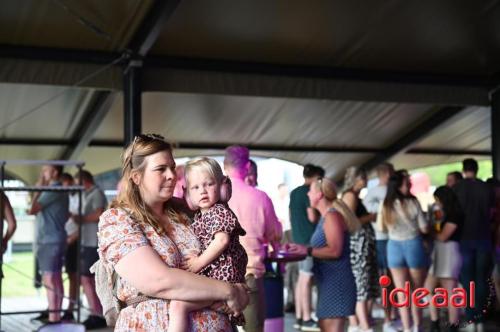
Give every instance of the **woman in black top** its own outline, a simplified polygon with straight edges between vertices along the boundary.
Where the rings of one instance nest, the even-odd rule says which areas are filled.
[[[357,328],[361,331],[373,331],[370,327],[368,301],[376,299],[379,294],[375,234],[370,222],[375,221],[375,214],[369,213],[359,197],[360,192],[367,184],[367,175],[364,170],[355,167],[351,167],[347,169],[344,182],[345,189],[342,195],[342,199],[359,220],[362,226],[356,233],[351,234],[350,245],[350,260],[352,269],[356,284],[357,292],[356,314],[349,317],[350,330]]]
[[[435,223],[434,232],[434,237],[435,241],[432,256],[432,263],[425,284],[425,288],[429,290],[434,290],[439,284],[446,289],[450,295],[453,288],[457,287],[458,278],[462,264],[462,259],[460,254],[459,241],[463,224],[464,216],[459,202],[453,190],[446,186],[440,186],[434,193],[436,204],[438,208],[434,214]],[[459,314],[458,309],[453,306],[448,306],[449,314],[449,331],[458,331]],[[432,319],[431,331],[440,331],[437,308],[431,305],[430,307],[431,321]]]

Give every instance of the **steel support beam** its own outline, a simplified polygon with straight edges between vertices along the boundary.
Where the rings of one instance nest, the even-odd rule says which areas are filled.
[[[163,27],[178,5],[181,0],[156,0],[151,7],[141,24],[136,31],[127,48],[130,58],[126,66],[124,73],[123,87],[124,97],[124,145],[128,145],[136,135],[140,134],[142,130],[142,70],[143,64],[142,60],[148,53],[156,41]]]
[[[141,76],[142,64],[140,60],[135,60],[130,62],[124,73],[123,87],[124,89],[123,93],[124,99],[124,146],[128,145],[136,135],[140,134],[142,130],[142,101]]]
[[[433,155],[450,155],[448,156],[457,155],[464,155],[485,156],[491,156],[492,151],[488,150],[471,150],[449,149],[443,149],[423,148],[414,148],[405,152],[406,154],[410,154]]]
[[[87,109],[79,121],[79,125],[75,130],[70,140],[71,142],[62,154],[59,159],[66,160],[77,160],[84,148],[86,148],[94,136],[95,133],[109,111],[115,99],[116,93],[105,91],[98,91],[96,92],[91,92],[93,95]]]
[[[315,146],[294,146],[272,145],[260,144],[256,145],[240,143],[238,144],[247,146],[251,151],[266,151],[306,153],[379,153],[384,151],[384,149],[356,147]],[[0,139],[0,145],[23,146],[67,146],[79,143],[77,139],[53,139],[23,138],[17,138],[13,139]],[[493,151],[487,150],[465,150],[418,148],[406,151],[407,154],[438,155],[462,155],[485,156],[491,156]],[[203,149],[214,150],[223,150],[230,144],[212,143],[178,142],[174,144],[175,149],[194,150],[199,150]],[[121,140],[92,140],[88,145],[94,147],[123,147],[125,141]]]
[[[500,180],[500,92],[497,88],[491,95],[491,145],[492,149],[491,153],[493,168],[493,175],[495,178]]]
[[[443,107],[436,112],[405,135],[399,138],[374,157],[365,162],[361,167],[368,171],[374,168],[381,163],[389,159],[395,155],[408,149],[415,143],[429,134],[433,130],[448,120],[462,111],[463,107]]]
[[[481,76],[426,74],[415,72],[399,72],[363,69],[316,66],[273,64],[210,59],[163,56],[149,56],[143,55],[146,67],[153,70],[170,69],[211,72],[250,74],[258,74],[277,77],[286,77],[328,79],[384,83],[416,84],[438,86],[460,86],[468,88],[479,88],[484,89],[493,87],[500,80],[499,76],[494,78]],[[97,64],[107,64],[120,57],[121,53],[113,52],[67,49],[59,48],[21,46],[6,44],[0,44],[0,58],[9,59],[58,62],[63,63],[75,63],[84,65]],[[147,38],[142,47],[135,48],[144,50],[149,45],[152,35]],[[134,48],[128,47],[132,53]]]
[[[67,146],[76,142],[66,139],[38,138],[5,138],[0,140],[0,145],[13,146]]]
[[[130,42],[128,49],[134,54],[145,57],[156,41],[164,26],[179,4],[181,0],[155,0],[148,13],[137,30]]]
[[[413,102],[446,105],[479,105],[490,106],[489,91],[500,83],[498,76],[482,76],[423,74],[416,72],[399,72],[314,66],[272,64],[160,56],[144,56],[143,91],[162,91],[196,93],[215,93],[220,94],[346,100],[395,102]],[[49,84],[54,85],[67,85],[71,83],[62,75],[54,75],[53,71],[74,73],[87,72],[100,64],[107,64],[118,58],[120,54],[95,51],[80,51],[50,48],[22,47],[2,44],[0,48],[0,57],[5,59],[6,66],[0,68],[0,82]],[[93,82],[87,86],[103,89],[116,89],[121,83],[108,77]],[[151,36],[144,41],[142,49],[150,44]],[[134,50],[130,49],[130,54],[134,55]],[[23,71],[23,75],[18,74],[19,70]]]
[[[6,44],[0,44],[0,58],[7,58],[23,60],[44,61],[66,63],[77,63],[85,65],[94,64],[106,64],[110,63],[121,56],[121,54],[116,52],[98,51],[93,50],[73,49],[42,47],[21,46]]]

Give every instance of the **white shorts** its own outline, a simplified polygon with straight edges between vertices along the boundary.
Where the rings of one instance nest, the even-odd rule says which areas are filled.
[[[433,251],[431,256],[432,260],[432,264],[429,270],[430,274],[438,278],[449,278],[458,279],[459,275],[462,265],[462,258],[460,252],[459,243],[455,241],[446,241],[448,242],[435,241]]]

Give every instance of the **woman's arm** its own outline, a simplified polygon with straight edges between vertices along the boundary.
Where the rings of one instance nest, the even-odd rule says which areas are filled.
[[[367,214],[362,216],[357,219],[359,219],[361,224],[363,225],[371,222],[376,220],[376,217],[377,215],[373,213],[369,213]]]
[[[376,226],[379,231],[386,233],[388,232],[388,230],[384,221],[385,215],[384,217],[385,211],[384,213],[384,208],[383,204],[380,204],[378,212],[376,215]]]
[[[354,213],[356,212],[358,202],[353,192],[347,191],[349,192],[345,192],[342,196],[342,201],[348,206],[350,210]]]
[[[358,200],[354,193],[349,191],[349,192],[344,193],[342,197],[342,201],[348,206],[351,211],[355,214],[358,207]],[[372,213],[369,213],[365,215],[357,218],[359,219],[359,220],[362,225],[369,223],[376,220],[376,214]]]
[[[457,228],[457,225],[453,223],[447,222],[444,225],[443,229],[438,233],[436,235],[436,239],[443,242],[448,240],[453,234]]]
[[[411,201],[415,206],[417,210],[417,215],[418,225],[421,232],[421,233],[426,234],[430,233],[429,232],[429,227],[428,222],[424,216],[421,206],[417,199],[416,198]]]
[[[327,245],[324,247],[316,248],[312,248],[311,255],[314,257],[322,259],[334,259],[338,258],[342,255],[342,251],[344,239],[343,235],[345,230],[344,222],[339,212],[328,212],[325,217],[324,229]],[[299,255],[306,255],[308,250],[307,246],[293,243],[285,246],[286,249],[291,253]]]
[[[239,313],[245,308],[248,303],[248,296],[244,287],[238,284],[234,285],[224,282],[193,274],[189,272],[167,266],[150,246],[142,246],[127,254],[119,260],[115,266],[116,272],[134,287],[144,294],[153,297],[172,300],[195,301],[226,301],[228,305],[235,313]]]
[[[96,223],[96,222],[105,210],[105,208],[98,208],[86,215],[82,215],[80,219],[79,214],[71,214],[71,217],[77,224],[82,223]]]
[[[8,241],[12,238],[12,237],[17,227],[17,222],[11,205],[6,195],[3,192],[1,193],[4,206],[4,218],[6,219],[7,223],[7,230],[2,240],[2,254],[7,248]]]
[[[229,234],[222,232],[217,232],[214,236],[214,238],[204,252],[199,256],[192,256],[187,258],[185,264],[186,269],[191,272],[197,273],[207,266],[222,254],[224,250],[228,247],[230,240]]]
[[[312,256],[322,259],[334,259],[339,258],[342,254],[343,245],[344,239],[344,222],[340,213],[336,212],[329,212],[325,215],[324,230],[327,244],[325,247],[317,248],[312,248]]]
[[[307,210],[307,217],[310,222],[314,224],[316,224],[319,220],[321,216],[318,210],[312,207],[308,207]]]

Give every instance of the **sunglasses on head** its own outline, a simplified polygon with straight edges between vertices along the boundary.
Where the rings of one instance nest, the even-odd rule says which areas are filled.
[[[165,139],[164,137],[158,134],[140,134],[136,136],[135,135],[133,143],[135,143],[140,140],[146,141],[159,140],[164,141]]]
[[[140,134],[135,136],[133,141],[132,144],[131,151],[129,159],[129,164],[130,168],[133,168],[132,161],[132,156],[133,156],[136,143],[141,142],[139,141],[146,142],[151,142],[155,140],[163,141],[164,143],[165,139],[162,135],[157,134]]]

